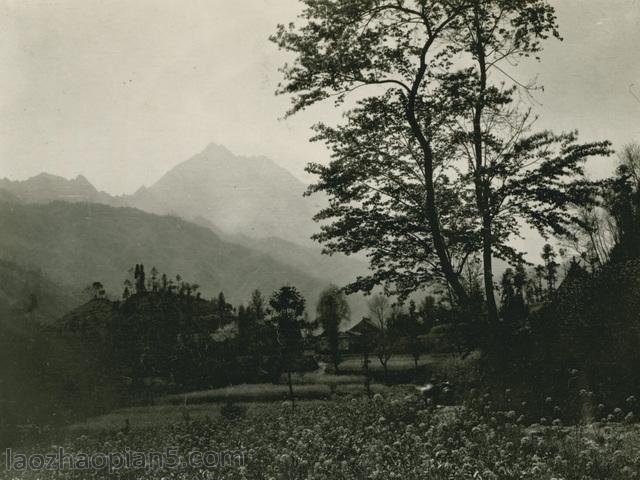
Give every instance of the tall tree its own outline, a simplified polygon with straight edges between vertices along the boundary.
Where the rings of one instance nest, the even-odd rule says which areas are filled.
[[[547,298],[550,298],[551,294],[555,291],[558,277],[558,271],[559,265],[556,260],[557,259],[557,255],[553,247],[549,244],[545,244],[542,251],[541,256],[544,263],[545,279],[547,283]]]
[[[593,271],[603,266],[609,262],[611,258],[611,251],[615,244],[617,239],[617,228],[615,224],[615,220],[603,206],[589,207],[580,209],[579,213],[581,220],[576,233],[575,239],[569,244],[574,251],[579,255],[581,259],[591,266]]]
[[[526,286],[528,282],[528,276],[526,271],[524,262],[520,262],[516,267],[513,279],[513,283],[515,291],[517,301],[524,313],[527,308],[526,293]]]
[[[218,328],[224,326],[228,324],[232,321],[233,305],[227,302],[224,293],[220,292],[217,299],[213,299],[213,303],[216,311],[217,317],[217,322]]]
[[[466,164],[466,174],[461,177],[475,199],[483,263],[484,291],[489,319],[494,322],[498,319],[494,291],[492,258],[499,257],[513,264],[520,263],[521,253],[512,248],[510,240],[519,234],[522,223],[528,224],[545,237],[550,234],[573,237],[572,227],[581,219],[573,212],[576,206],[594,206],[600,184],[586,180],[583,170],[584,163],[588,157],[610,154],[608,141],[579,145],[575,133],[556,135],[550,132],[532,133],[531,111],[519,112],[520,95],[536,88],[535,84],[524,85],[504,70],[512,70],[520,57],[538,56],[542,49],[542,41],[550,36],[559,37],[554,8],[545,1],[535,0],[497,1],[473,0],[462,29],[458,31],[455,40],[472,61],[472,67],[448,73],[449,83],[445,87],[449,89],[456,121],[451,140],[458,144],[458,155]]]
[[[369,301],[368,306],[372,321],[378,327],[378,332],[375,344],[375,353],[384,371],[385,382],[389,381],[388,363],[393,355],[396,344],[396,331],[393,324],[391,315],[392,311],[391,305],[388,297],[381,293],[373,296]]]
[[[250,350],[252,342],[252,333],[255,332],[255,317],[252,313],[251,309],[247,308],[240,304],[237,311],[237,316],[238,338],[240,342],[239,347],[246,352]]]
[[[360,351],[362,355],[362,371],[364,379],[364,388],[368,398],[371,399],[373,395],[371,388],[370,354],[375,344],[376,340],[370,329],[365,326],[360,333],[360,335],[356,337],[356,346]],[[363,319],[363,321],[368,321],[368,319]]]
[[[606,142],[578,146],[575,134],[530,133],[531,114],[517,112],[517,85],[503,85],[500,80],[513,78],[500,66],[522,56],[537,55],[545,38],[558,35],[554,9],[544,0],[418,0],[345,2],[338,0],[305,0],[301,28],[280,26],[273,39],[281,47],[296,54],[296,60],[283,68],[285,82],[278,92],[293,96],[291,114],[330,97],[340,105],[353,90],[368,86],[373,94],[360,100],[346,114],[346,123],[336,128],[318,124],[316,140],[324,141],[334,153],[330,165],[310,164],[308,170],[320,179],[308,192],[328,192],[331,203],[315,217],[325,223],[317,237],[329,251],[352,252],[369,251],[373,275],[357,279],[349,288],[369,291],[381,282],[404,297],[433,279],[445,279],[458,302],[470,304],[470,294],[461,278],[470,255],[482,254],[484,300],[489,321],[497,322],[492,263],[494,256],[518,263],[521,254],[513,249],[509,241],[520,233],[521,224],[529,224],[543,234],[569,234],[569,226],[579,220],[571,211],[572,206],[592,203],[595,185],[581,177],[583,161],[590,156],[609,153]],[[498,80],[491,74],[505,74]]]
[[[254,290],[251,295],[248,306],[246,308],[242,306],[238,307],[237,319],[238,323],[239,337],[242,343],[241,347],[256,354],[259,352],[255,351],[256,347],[263,329],[266,312],[266,308],[264,298],[259,290]]]
[[[410,300],[408,310],[406,316],[406,323],[403,331],[407,336],[409,353],[410,353],[414,361],[414,368],[417,374],[419,361],[421,356],[424,351],[424,345],[420,337],[421,334],[426,333],[425,326],[420,318],[420,314],[414,301]]]
[[[270,322],[266,321],[268,313],[267,303],[261,292],[257,289],[252,292],[246,311],[249,321],[246,327],[246,335],[248,338],[246,347],[251,356],[256,371],[270,372],[274,374],[274,380],[277,369],[270,361],[278,357],[277,343],[275,339],[275,330]]]
[[[122,296],[123,300],[127,300],[131,295],[132,286],[131,282],[127,277],[124,282],[124,288]]]
[[[296,288],[291,286],[283,286],[272,295],[269,301],[271,310],[270,321],[275,329],[279,353],[283,367],[286,372],[291,404],[294,409],[294,394],[291,374],[302,353],[303,340],[302,335],[305,306],[305,300]]]
[[[450,203],[456,203],[456,195],[439,195],[438,188],[447,184],[446,178],[436,176],[436,170],[446,158],[446,149],[438,139],[439,128],[444,120],[438,99],[430,98],[429,87],[434,80],[434,73],[446,68],[454,52],[449,52],[443,39],[460,27],[468,1],[391,2],[371,0],[357,2],[304,0],[305,8],[301,16],[305,23],[300,28],[280,26],[272,39],[282,48],[296,54],[296,60],[282,69],[286,80],[278,92],[292,95],[291,115],[321,100],[332,98],[340,105],[349,93],[363,86],[374,86],[379,94],[360,101],[357,108],[350,112],[348,126],[337,130],[318,125],[318,139],[326,141],[334,151],[334,160],[330,166],[310,165],[308,170],[320,176],[320,181],[310,192],[326,190],[332,199],[330,207],[318,213],[317,220],[334,219],[334,223],[323,227],[323,233],[317,236],[332,251],[356,252],[367,249],[372,252],[371,262],[376,274],[355,283],[352,288],[370,290],[377,282],[397,283],[404,292],[415,288],[415,283],[437,275],[444,277],[460,300],[466,300],[466,292],[460,282],[458,268],[454,263],[457,245],[448,243],[447,231],[450,227],[442,216],[453,213]]]
[[[501,316],[504,322],[513,326],[517,325],[524,321],[527,315],[527,310],[525,298],[525,287],[527,284],[527,276],[524,267],[524,263],[519,263],[514,272],[513,268],[507,268],[504,272],[500,283],[501,289]]]
[[[502,316],[505,317],[505,312],[508,308],[510,304],[515,296],[513,281],[514,272],[511,268],[507,268],[503,273],[500,283],[501,296],[502,310]]]
[[[317,306],[317,321],[322,328],[328,344],[329,351],[335,372],[338,373],[339,369],[340,357],[339,342],[340,326],[350,318],[350,309],[344,294],[337,286],[330,286],[322,292],[319,298]]]
[[[88,295],[90,295],[92,299],[99,299],[105,297],[106,293],[104,286],[100,281],[92,282],[88,287],[84,288]]]
[[[140,294],[146,292],[146,275],[144,269],[144,264],[136,264],[134,273],[135,283],[135,287],[136,293]]]
[[[545,269],[544,265],[537,265],[534,267],[535,279],[535,287],[536,297],[538,302],[543,302],[545,298],[543,283],[545,276]]]
[[[265,318],[266,314],[266,308],[265,301],[260,290],[257,289],[252,292],[250,302],[248,307],[254,314],[258,322],[263,322]]]
[[[428,334],[436,323],[437,312],[436,299],[433,295],[427,295],[420,304],[418,312],[420,322],[422,326],[422,330],[424,334]]]
[[[154,265],[151,270],[151,274],[150,283],[151,289],[154,293],[158,291],[158,273],[159,273],[156,267]]]
[[[619,165],[615,176],[610,183],[607,196],[607,203],[611,217],[614,219],[615,229],[615,244],[612,249],[611,256],[614,261],[626,260],[640,257],[640,144],[630,144],[625,147],[619,156]]]

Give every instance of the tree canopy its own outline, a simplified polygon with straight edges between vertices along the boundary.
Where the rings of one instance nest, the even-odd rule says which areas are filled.
[[[319,178],[307,193],[325,192],[330,204],[316,215],[322,230],[315,238],[324,244],[326,252],[368,253],[373,274],[356,279],[347,289],[368,291],[380,284],[403,297],[433,281],[447,283],[460,303],[469,303],[470,294],[462,278],[467,261],[476,255],[482,256],[485,299],[490,320],[497,320],[492,261],[498,257],[517,265],[523,253],[513,249],[512,242],[526,223],[543,235],[571,235],[570,226],[581,220],[573,208],[596,204],[598,184],[584,177],[584,162],[591,157],[609,154],[609,142],[577,143],[577,133],[534,132],[534,115],[522,106],[521,95],[530,95],[535,85],[518,82],[508,68],[522,57],[539,56],[545,39],[560,36],[553,6],[542,0],[361,0],[305,0],[299,24],[280,25],[273,39],[280,47],[295,54],[295,60],[281,68],[285,79],[277,92],[291,97],[290,115],[328,98],[345,107],[345,121],[339,126],[316,124],[314,140],[324,142],[333,152],[329,165],[311,164],[306,169]]]
[[[321,293],[317,306],[317,321],[322,328],[328,344],[329,352],[331,356],[335,370],[338,371],[340,358],[339,351],[339,338],[340,326],[350,318],[350,309],[343,292],[335,286],[330,286]]]

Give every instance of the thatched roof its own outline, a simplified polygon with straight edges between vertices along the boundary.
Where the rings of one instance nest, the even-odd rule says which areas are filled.
[[[380,329],[379,326],[374,323],[367,317],[363,317],[360,322],[359,322],[345,332],[347,335],[354,336],[358,336],[375,334],[379,333]]]

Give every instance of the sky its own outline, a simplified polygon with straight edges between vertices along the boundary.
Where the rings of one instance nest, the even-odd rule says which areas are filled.
[[[322,145],[309,143],[310,126],[318,121],[339,122],[340,114],[330,102],[283,121],[289,100],[273,95],[280,77],[278,67],[287,59],[268,39],[277,23],[293,21],[301,6],[297,0],[134,0],[0,0],[0,178],[24,179],[44,171],[70,178],[82,173],[98,188],[113,194],[133,193],[141,185],[150,185],[171,168],[213,143],[223,144],[238,155],[266,155],[307,182],[304,166],[308,161],[325,162],[329,156]],[[640,0],[555,0],[564,42],[549,41],[541,63],[522,64],[515,75],[524,82],[536,77],[546,90],[537,94],[534,109],[540,116],[539,127],[560,131],[578,129],[583,140],[609,139],[618,147],[640,138]],[[613,160],[591,166],[594,174],[607,172],[613,165]]]

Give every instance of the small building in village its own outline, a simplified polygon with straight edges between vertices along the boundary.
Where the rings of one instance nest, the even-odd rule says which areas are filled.
[[[340,332],[338,338],[338,344],[340,352],[347,353],[357,353],[362,349],[365,342],[373,342],[373,340],[380,332],[380,328],[367,317],[363,317],[359,322],[345,330]],[[324,331],[315,336],[315,350],[319,353],[326,353],[329,348],[326,332]]]

